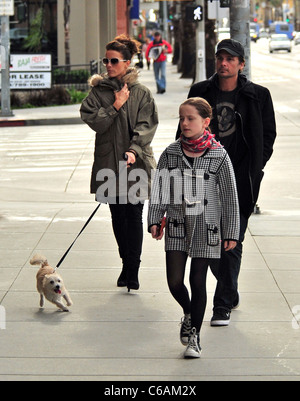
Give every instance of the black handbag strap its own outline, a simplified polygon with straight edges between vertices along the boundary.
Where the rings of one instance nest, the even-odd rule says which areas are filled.
[[[60,266],[66,257],[77,240],[82,233],[88,225],[98,210],[101,205],[101,203],[99,203],[99,204],[93,212],[81,230],[73,242],[67,250],[56,266],[55,270],[57,270]]]

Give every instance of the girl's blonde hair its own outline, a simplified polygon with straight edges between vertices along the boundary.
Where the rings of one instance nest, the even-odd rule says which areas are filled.
[[[180,107],[186,105],[194,106],[197,110],[199,115],[203,118],[208,118],[212,119],[212,108],[208,102],[203,98],[199,97],[188,98],[185,102],[182,103]]]

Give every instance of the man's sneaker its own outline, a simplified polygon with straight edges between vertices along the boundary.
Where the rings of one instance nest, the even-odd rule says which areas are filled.
[[[199,333],[196,332],[196,328],[193,328],[190,335],[188,345],[184,355],[185,358],[200,358],[202,350],[200,346],[200,338]]]
[[[212,327],[223,326],[228,326],[230,322],[230,312],[227,311],[223,309],[219,309],[215,310],[210,324]]]
[[[189,341],[189,337],[191,332],[192,327],[191,326],[191,315],[189,314],[184,314],[186,315],[182,318],[181,323],[180,337],[181,343],[185,346],[187,346]]]
[[[232,306],[232,310],[235,310],[239,308],[240,304],[240,296],[239,292],[237,292],[237,296]]]

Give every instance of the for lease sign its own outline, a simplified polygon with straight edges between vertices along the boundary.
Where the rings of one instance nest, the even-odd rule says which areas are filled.
[[[19,90],[24,89],[51,89],[51,72],[10,72],[10,88]]]
[[[50,89],[52,85],[52,60],[50,54],[20,54],[16,55],[12,54],[10,57],[10,87],[12,90],[33,89]],[[1,87],[1,73],[0,75],[0,89]],[[1,65],[1,57],[0,59],[0,67]]]

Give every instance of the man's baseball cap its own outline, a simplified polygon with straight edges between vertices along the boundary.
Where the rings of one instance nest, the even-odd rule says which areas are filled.
[[[245,54],[244,49],[240,42],[237,41],[233,39],[223,39],[217,46],[216,56],[222,50],[227,52],[233,56],[240,57],[245,57]]]

